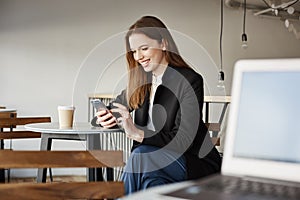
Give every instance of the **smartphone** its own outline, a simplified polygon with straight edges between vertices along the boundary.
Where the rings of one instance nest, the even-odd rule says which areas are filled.
[[[108,110],[108,109],[104,103],[99,99],[93,99],[95,100],[91,100],[91,102],[96,112],[98,112],[100,110]]]
[[[100,110],[107,110],[107,112],[110,112],[111,114],[111,112],[106,106],[100,99],[93,99],[95,100],[91,100],[91,102],[95,110],[95,112],[98,112]],[[116,120],[117,125],[114,127],[111,128],[121,128],[120,123]],[[116,116],[112,113],[114,117],[117,118],[117,116]]]

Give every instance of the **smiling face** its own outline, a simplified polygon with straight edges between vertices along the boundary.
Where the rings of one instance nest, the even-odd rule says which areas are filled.
[[[162,42],[160,43],[156,40],[152,39],[145,35],[141,33],[135,33],[130,36],[129,37],[129,42],[130,48],[133,53],[133,56],[136,61],[141,65],[146,72],[151,72],[156,75],[159,75],[163,73],[168,64],[166,60],[164,51],[162,50],[165,48],[165,44]]]

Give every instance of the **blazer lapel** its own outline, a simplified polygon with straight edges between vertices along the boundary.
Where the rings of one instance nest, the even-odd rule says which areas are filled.
[[[135,116],[134,121],[135,119],[135,124],[142,127],[147,126],[148,118],[149,102],[150,104],[149,98],[149,94],[147,94],[145,98],[145,100],[143,104],[142,103],[141,107],[135,110]]]

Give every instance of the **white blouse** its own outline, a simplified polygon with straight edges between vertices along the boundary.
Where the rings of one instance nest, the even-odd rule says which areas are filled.
[[[158,76],[152,75],[152,84],[150,98],[150,103],[148,112],[149,118],[148,116],[147,128],[150,130],[155,131],[155,129],[153,123],[152,115],[153,103],[156,91],[158,86],[162,84],[162,78],[164,73],[162,73],[162,74]]]

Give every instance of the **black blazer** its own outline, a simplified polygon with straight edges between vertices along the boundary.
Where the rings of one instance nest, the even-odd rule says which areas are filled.
[[[163,147],[183,154],[186,159],[188,179],[195,179],[221,171],[221,159],[218,152],[212,143],[206,127],[202,119],[202,113],[204,97],[203,77],[190,68],[184,68],[168,66],[162,78],[162,84],[157,88],[154,99],[152,115],[153,123],[156,131],[147,130],[146,126],[148,121],[149,99],[149,93],[145,101],[139,108],[135,110],[134,117],[134,122],[139,128],[144,130],[145,137],[142,143],[134,141],[132,150],[141,144]],[[114,101],[127,106],[126,96],[126,92],[124,91]]]

